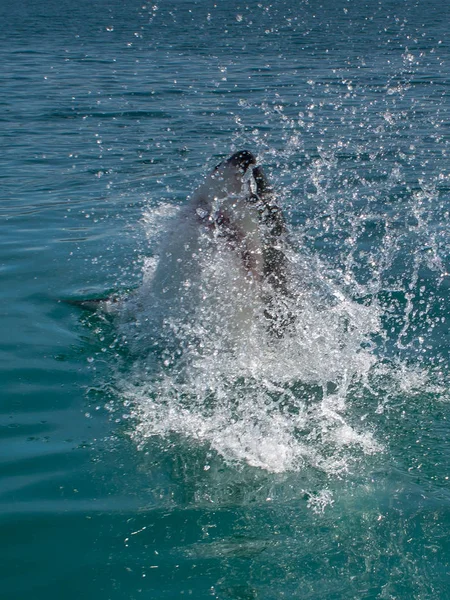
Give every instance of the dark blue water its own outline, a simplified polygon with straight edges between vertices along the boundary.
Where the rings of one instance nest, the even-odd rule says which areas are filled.
[[[362,2],[196,2],[165,0],[152,4],[130,0],[2,2],[0,6],[1,132],[2,139],[0,224],[1,540],[1,598],[66,599],[204,598],[231,599],[450,599],[450,446],[448,377],[450,140],[448,1]],[[215,318],[202,305],[193,307],[190,322],[202,347],[179,357],[171,348],[146,345],[152,305],[145,302],[145,290],[172,216],[216,163],[241,147],[253,151],[267,170],[285,212],[291,238],[293,270],[301,284],[295,336],[268,348],[263,339],[251,334],[235,352],[224,351],[219,321],[232,307],[222,294],[223,264],[204,265]],[[91,313],[66,302],[135,289],[142,303],[110,314]]]

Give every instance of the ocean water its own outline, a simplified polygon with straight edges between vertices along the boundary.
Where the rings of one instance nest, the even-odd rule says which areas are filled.
[[[449,3],[436,0],[267,2],[159,0],[33,1],[10,3],[0,2],[1,114],[0,291],[1,477],[1,597],[5,599],[201,599],[442,600],[450,598],[449,219],[450,182]],[[253,151],[269,176],[288,223],[290,279],[295,321],[288,335],[274,340],[257,318],[234,330],[233,316],[252,302],[252,289],[236,289],[230,257],[206,241],[195,278],[180,282],[179,298],[194,288],[200,297],[157,323],[152,275],[161,266],[160,247],[172,230],[183,231],[179,210],[214,165],[241,147]],[[113,292],[123,300],[98,311],[85,310],[71,301],[108,297]]]

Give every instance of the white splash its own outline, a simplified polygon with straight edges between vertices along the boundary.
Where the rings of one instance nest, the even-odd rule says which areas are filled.
[[[328,473],[343,474],[358,455],[371,454],[382,449],[371,431],[352,423],[348,390],[359,382],[363,385],[375,361],[369,335],[380,327],[377,306],[367,307],[351,301],[324,279],[322,272],[308,270],[307,259],[292,250],[289,254],[291,296],[282,308],[293,322],[280,340],[269,333],[264,312],[265,307],[256,291],[257,283],[245,275],[236,257],[220,239],[200,235],[197,246],[195,268],[180,272],[170,302],[161,304],[158,297],[160,283],[153,278],[157,267],[154,259],[144,266],[142,287],[123,312],[120,328],[134,354],[133,366],[117,384],[133,419],[131,433],[139,448],[144,449],[149,439],[158,436],[163,439],[176,433],[214,450],[228,462],[244,464],[278,473],[312,467]],[[152,231],[160,231],[153,219],[147,231],[151,243]],[[161,357],[155,365],[155,353]]]

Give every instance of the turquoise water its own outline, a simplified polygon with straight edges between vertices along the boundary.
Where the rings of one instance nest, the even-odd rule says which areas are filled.
[[[160,1],[26,2],[0,5],[2,84],[0,126],[2,140],[0,225],[1,537],[1,598],[66,599],[204,598],[231,599],[450,599],[450,462],[448,374],[450,139],[448,3],[435,1],[361,3],[284,1],[267,3]],[[291,238],[292,285],[299,295],[294,335],[272,344],[256,329],[230,349],[222,325],[234,306],[225,282],[230,265],[207,260],[197,282],[205,299],[174,325],[175,337],[155,343],[151,281],[160,243],[170,231],[172,216],[215,164],[241,147],[253,151],[267,170],[286,215]],[[120,304],[109,314],[88,312],[67,302],[129,291],[140,301]]]

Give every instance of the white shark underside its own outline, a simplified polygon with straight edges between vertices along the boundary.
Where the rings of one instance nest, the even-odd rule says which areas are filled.
[[[233,337],[246,332],[256,319],[264,322],[264,327],[272,329],[276,335],[282,335],[289,318],[279,310],[287,296],[287,262],[285,254],[286,236],[284,218],[262,171],[251,152],[242,151],[236,153],[214,169],[179,212],[161,247],[158,266],[144,294],[151,294],[154,316],[159,314],[166,323],[178,327],[182,323],[190,323],[190,327],[201,326],[200,312],[208,316],[209,328],[212,321],[225,332],[233,332]]]

